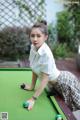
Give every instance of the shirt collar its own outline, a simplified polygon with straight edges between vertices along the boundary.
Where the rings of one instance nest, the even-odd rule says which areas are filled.
[[[41,47],[37,50],[33,44],[32,46],[33,50],[36,54],[39,53],[37,54],[42,55],[44,51],[44,49],[46,45],[46,43],[44,42]]]
[[[38,50],[39,55],[42,55],[44,51],[46,45],[45,41],[40,48]]]

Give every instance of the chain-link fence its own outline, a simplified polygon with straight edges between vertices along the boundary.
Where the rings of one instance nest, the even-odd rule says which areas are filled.
[[[9,58],[13,60],[14,58],[14,60],[19,59],[25,56],[29,53],[30,49],[30,43],[29,36],[30,26],[34,24],[37,20],[44,19],[46,17],[45,14],[46,13],[45,9],[46,7],[45,0],[0,0],[0,59],[5,58]]]
[[[29,26],[33,24],[33,23],[39,19],[44,19],[46,17],[45,12],[46,14],[45,10],[46,12],[45,5],[46,5],[45,0],[0,0],[0,29],[1,29],[7,26],[14,26],[14,25],[22,27],[23,26]]]

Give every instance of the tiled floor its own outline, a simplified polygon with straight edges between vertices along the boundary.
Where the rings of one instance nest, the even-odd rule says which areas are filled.
[[[57,60],[56,63],[57,67],[62,70],[68,70],[75,74],[79,79],[80,81],[80,70],[77,69],[76,60],[74,59],[67,59],[65,60]]]

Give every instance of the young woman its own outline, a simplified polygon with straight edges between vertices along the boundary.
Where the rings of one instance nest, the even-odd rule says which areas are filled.
[[[48,85],[48,86],[52,85],[59,93],[62,97],[63,96],[65,103],[69,106],[71,110],[75,110],[80,109],[80,84],[78,80],[75,75],[68,71],[60,71],[56,66],[54,58],[52,53],[50,49],[46,43],[45,42],[48,38],[48,34],[47,25],[46,21],[42,21],[33,25],[30,33],[30,37],[32,44],[30,54],[30,64],[32,71],[32,81],[31,85],[26,84],[22,84],[21,87],[22,89],[29,90],[33,90],[35,87],[36,81],[38,77],[40,81],[40,84],[32,97],[26,101],[29,103],[28,110],[31,110],[33,107],[35,102],[41,94],[46,86]]]

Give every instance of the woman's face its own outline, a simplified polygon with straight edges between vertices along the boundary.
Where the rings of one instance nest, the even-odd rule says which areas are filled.
[[[41,47],[41,45],[45,42],[43,41],[47,40],[48,36],[41,32],[42,31],[38,28],[32,28],[30,35],[30,38],[32,43],[37,49]]]

